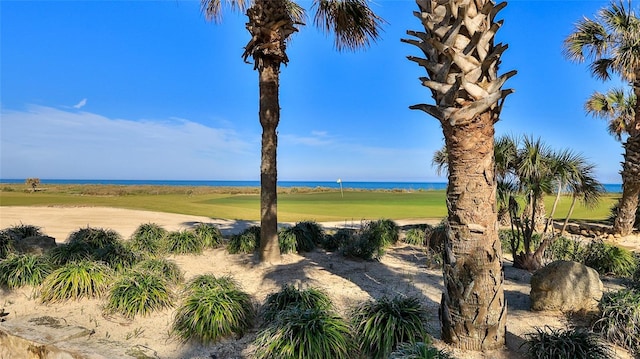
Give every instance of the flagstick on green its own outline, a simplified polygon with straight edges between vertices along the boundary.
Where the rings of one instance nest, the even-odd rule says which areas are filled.
[[[339,177],[337,180],[337,183],[339,183],[341,192],[341,196],[342,198],[344,197],[343,194],[342,181]]]

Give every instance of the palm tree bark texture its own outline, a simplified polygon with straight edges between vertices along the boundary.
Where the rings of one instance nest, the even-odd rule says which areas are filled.
[[[255,66],[259,74],[259,115],[262,129],[261,164],[261,199],[260,203],[261,217],[261,236],[259,252],[260,262],[273,263],[280,259],[280,254],[277,237],[277,127],[280,119],[279,84],[280,66],[287,63],[286,44],[288,37],[296,31],[295,24],[292,18],[286,9],[285,0],[267,0],[257,1],[247,11],[248,22],[245,26],[252,36],[245,49],[243,57],[246,61],[249,56],[253,57]]]
[[[496,201],[496,183],[494,152],[494,125],[497,121],[505,98],[513,90],[502,90],[503,85],[516,71],[497,76],[497,71],[501,55],[508,46],[500,44],[494,46],[494,37],[502,22],[494,22],[495,15],[507,4],[484,0],[416,0],[419,10],[413,13],[424,26],[424,32],[408,31],[407,34],[416,38],[401,40],[419,48],[425,57],[408,57],[426,70],[427,76],[420,78],[422,85],[430,89],[435,105],[420,104],[409,107],[424,111],[440,121],[447,146],[449,177],[447,192],[448,217],[443,270],[445,288],[440,305],[440,314],[443,339],[454,346],[465,350],[485,350],[499,348],[505,344],[507,308],[503,290],[504,277],[501,244],[499,240]]]

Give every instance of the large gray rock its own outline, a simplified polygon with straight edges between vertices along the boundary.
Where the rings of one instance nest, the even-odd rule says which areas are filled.
[[[531,290],[530,294],[532,310],[542,311],[553,310],[568,311],[595,310],[603,294],[603,285],[598,274],[595,270],[580,263],[568,261],[556,261],[542,268],[534,273],[531,279]]]

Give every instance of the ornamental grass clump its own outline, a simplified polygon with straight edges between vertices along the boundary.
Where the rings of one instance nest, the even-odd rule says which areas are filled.
[[[334,251],[339,249],[343,247],[352,240],[353,236],[353,231],[345,228],[341,228],[331,235],[326,235],[322,243],[322,247],[328,251]]]
[[[258,249],[260,241],[260,226],[252,226],[239,233],[232,236],[227,244],[227,249],[230,254],[236,254],[243,253],[247,254],[254,253]]]
[[[130,268],[141,260],[144,255],[140,252],[133,249],[129,244],[118,240],[103,247],[95,250],[92,255],[93,260],[104,262],[116,271],[121,271]]]
[[[185,230],[181,230],[179,231],[173,231],[168,233],[166,237],[166,249],[168,253],[177,254],[201,254],[204,248],[204,242],[199,239],[193,231]]]
[[[28,254],[10,254],[6,259],[0,260],[0,286],[5,286],[12,289],[22,287],[27,285],[36,286],[42,283],[45,278],[51,273],[52,267],[46,258],[40,255]]]
[[[291,359],[303,358],[308,359],[344,359],[357,358],[356,347],[353,341],[348,323],[341,317],[329,310],[318,308],[305,308],[298,306],[291,306],[279,313],[275,321],[260,332],[254,342],[256,347],[255,358],[260,359],[274,358]]]
[[[404,242],[411,245],[422,246],[426,243],[427,229],[425,226],[419,226],[421,227],[412,228],[406,231],[403,241]]]
[[[104,264],[92,261],[85,260],[77,262],[70,262],[52,272],[49,276],[46,277],[41,286],[40,298],[42,302],[57,302],[70,299],[91,298],[100,297],[106,290],[112,278],[112,270]]]
[[[387,358],[399,343],[422,341],[428,340],[426,324],[429,318],[426,308],[420,302],[418,298],[412,297],[396,296],[392,298],[384,296],[376,300],[369,300],[356,307],[352,312],[351,321],[356,342],[359,343],[359,350],[364,354],[375,359]]]
[[[281,254],[293,253],[297,253],[297,241],[296,236],[294,232],[293,227],[285,227],[278,232],[278,236],[279,248]]]
[[[62,244],[48,250],[46,254],[53,265],[58,266],[63,266],[68,263],[73,262],[88,261],[92,260],[92,253],[89,247],[83,243],[79,242],[71,242],[69,243]]]
[[[231,278],[224,278],[219,281],[212,275],[206,275],[189,282],[183,293],[185,297],[175,314],[171,330],[172,334],[184,342],[193,340],[204,344],[217,342],[231,336],[242,336],[253,324],[256,313],[250,295],[240,289]]]
[[[615,358],[614,353],[610,347],[596,334],[581,328],[560,329],[556,329],[549,327],[542,328],[536,327],[534,333],[529,333],[525,335],[525,342],[521,345],[526,347],[528,358],[535,359],[557,359],[561,358],[582,359],[611,359]]]
[[[180,268],[177,263],[171,260],[163,258],[148,258],[136,264],[135,269],[147,271],[160,276],[170,284],[175,285],[182,283],[184,280],[184,276]]]
[[[133,270],[122,275],[110,288],[105,309],[107,312],[120,314],[127,318],[132,319],[137,315],[146,316],[155,311],[158,311],[173,306],[173,295],[166,280],[159,274],[149,271]]]
[[[66,243],[71,244],[84,244],[91,253],[95,253],[97,249],[105,248],[120,241],[121,237],[116,231],[108,229],[87,227],[71,233]]]
[[[298,252],[308,252],[315,249],[316,245],[320,244],[323,240],[325,235],[323,230],[317,222],[313,221],[303,221],[295,224],[292,230],[296,238],[296,248]]]
[[[262,308],[261,315],[264,324],[268,324],[274,321],[278,316],[280,312],[290,307],[295,306],[305,309],[317,308],[324,310],[332,310],[332,302],[328,295],[320,289],[314,288],[299,289],[290,284],[282,286],[281,290],[275,293],[268,295]]]
[[[390,354],[389,359],[455,359],[455,357],[450,353],[444,350],[439,350],[433,346],[428,340],[424,342],[404,343],[399,344],[396,350],[395,350]]]
[[[633,352],[636,356],[640,356],[640,290],[630,289],[623,289],[615,292],[606,292],[603,296],[599,304],[599,308],[601,312],[600,318],[593,324],[593,330],[601,335],[609,341],[625,348]]]
[[[371,232],[371,235],[378,237],[383,247],[388,247],[397,243],[399,238],[399,228],[397,224],[392,220],[388,219],[378,219],[380,220],[368,222],[363,228],[363,232]]]
[[[10,227],[4,229],[0,231],[0,259],[4,259],[11,253],[14,251],[14,243],[29,237],[40,236],[44,235],[39,226],[21,224]]]
[[[132,248],[141,252],[153,255],[162,253],[164,250],[164,241],[168,231],[156,223],[146,223],[138,226],[130,238]]]
[[[635,256],[630,250],[606,243],[601,240],[595,240],[587,246],[584,264],[596,270],[601,274],[623,277],[632,277],[638,265]]]
[[[206,223],[200,223],[195,226],[193,230],[196,236],[203,244],[205,248],[216,248],[220,247],[223,243],[223,237],[218,227],[212,224]]]

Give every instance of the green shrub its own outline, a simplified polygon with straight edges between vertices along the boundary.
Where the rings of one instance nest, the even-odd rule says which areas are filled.
[[[25,254],[16,255],[12,254],[5,259],[0,261],[0,285],[6,286],[10,288],[16,288],[28,285],[35,286],[39,285],[51,272],[52,268],[49,262],[44,257],[39,255]]]
[[[182,272],[180,268],[177,263],[171,260],[166,259],[162,258],[150,258],[137,263],[135,268],[141,270],[150,272],[156,274],[160,276],[170,284],[178,284],[184,282],[184,277]]]
[[[554,261],[561,260],[578,262],[580,263],[584,263],[586,252],[586,246],[580,241],[562,236],[554,240],[554,241],[545,251],[545,257],[550,261]]]
[[[444,350],[439,350],[434,347],[427,341],[423,342],[407,343],[400,343],[396,350],[391,353],[388,359],[454,359],[454,357],[448,352]]]
[[[173,231],[168,233],[166,237],[166,248],[167,252],[174,254],[201,254],[204,248],[204,243],[200,240],[198,238],[194,232],[186,230],[179,231]]]
[[[278,358],[287,359],[291,358],[320,359],[332,358],[339,359],[355,358],[354,351],[355,347],[351,337],[348,323],[332,312],[318,308],[304,308],[297,306],[293,306],[279,313],[277,320],[260,332],[254,342],[256,346],[255,356],[257,359]]]
[[[314,249],[316,245],[322,243],[324,236],[324,232],[322,228],[316,222],[312,221],[304,221],[296,223],[292,230],[296,238],[296,248],[298,252],[308,252]]]
[[[376,300],[369,300],[356,307],[352,313],[352,326],[361,352],[374,359],[387,358],[400,342],[409,342],[423,341],[428,339],[426,324],[428,320],[428,314],[426,309],[417,298],[398,296],[391,298],[385,296]]]
[[[92,298],[101,296],[107,288],[112,278],[112,270],[107,266],[101,263],[86,260],[78,262],[71,262],[56,270],[46,277],[41,287],[40,297],[42,302],[55,302],[69,299]]]
[[[278,236],[279,248],[281,254],[293,253],[297,253],[296,246],[297,248],[297,241],[296,236],[294,232],[293,227],[285,227],[278,232]]]
[[[536,333],[529,333],[525,335],[525,341],[523,344],[527,349],[528,357],[534,359],[552,359],[565,358],[570,359],[611,359],[615,358],[612,350],[599,336],[592,332],[581,329],[574,328],[566,330],[547,327],[545,328],[536,328]]]
[[[94,253],[99,249],[104,248],[120,241],[121,237],[116,231],[108,229],[87,227],[71,233],[66,243],[71,244],[84,244],[87,248],[89,252]]]
[[[154,223],[147,223],[139,225],[132,235],[130,240],[132,248],[138,251],[151,254],[153,255],[162,253],[164,249],[164,240],[169,231]]]
[[[104,247],[95,249],[92,255],[93,260],[105,262],[108,265],[113,269],[120,270],[130,268],[141,260],[144,255],[140,252],[136,251],[129,245],[119,240],[108,244]]]
[[[0,259],[6,258],[11,252],[12,254],[14,248],[13,243],[20,240],[30,237],[37,236],[42,236],[44,235],[40,227],[32,225],[27,225],[21,224],[10,227],[3,229],[0,233]]]
[[[218,227],[212,224],[206,223],[200,223],[195,226],[194,232],[197,238],[203,243],[205,248],[216,248],[220,247],[223,243],[223,237]]]
[[[345,228],[341,228],[331,235],[325,236],[323,242],[321,243],[322,247],[328,251],[334,251],[344,246],[352,240],[353,236],[353,231],[349,229]]]
[[[201,277],[197,284],[190,282],[191,288],[184,291],[186,297],[176,312],[171,329],[172,334],[184,342],[194,340],[204,343],[213,343],[232,335],[243,335],[246,330],[252,327],[255,316],[255,310],[250,296],[235,285],[230,286],[231,280],[224,280],[218,285],[210,281],[213,276]]]
[[[427,228],[423,226],[420,227],[412,228],[406,231],[403,241],[408,244],[420,246],[424,245],[426,241],[427,232]]]
[[[272,322],[276,319],[280,312],[292,306],[298,306],[304,309],[319,308],[317,309],[329,310],[333,307],[331,300],[327,294],[319,289],[311,288],[300,290],[291,284],[282,286],[281,291],[268,295],[261,311],[263,322],[268,324]]]
[[[383,247],[387,247],[397,243],[399,238],[399,228],[396,223],[392,220],[388,219],[378,219],[380,220],[368,222],[364,227],[362,232],[366,234],[366,233],[370,233],[371,236],[377,237]]]
[[[107,311],[120,314],[132,320],[137,315],[146,316],[152,312],[173,306],[173,295],[170,290],[167,281],[159,274],[149,271],[136,271],[135,270],[124,274],[111,286],[105,308]]]
[[[628,349],[640,357],[640,291],[631,289],[624,289],[613,292],[606,292],[603,296],[599,304],[599,308],[601,312],[600,318],[593,325],[594,330],[602,335],[609,341]]]
[[[69,243],[61,244],[47,251],[47,255],[51,263],[57,266],[62,266],[70,262],[89,261],[93,259],[92,252],[90,248],[86,244],[79,242],[71,242]]]
[[[256,251],[259,247],[260,241],[260,226],[252,226],[239,233],[232,236],[229,241],[227,245],[227,249],[230,254],[247,253],[252,253]]]
[[[623,277],[631,277],[635,271],[638,265],[632,251],[598,240],[594,240],[587,246],[585,255],[584,264],[596,270],[601,274],[608,274]]]
[[[343,245],[342,250],[342,254],[347,257],[358,258],[368,260],[379,260],[384,255],[385,251],[381,238],[370,231],[359,233],[352,237],[352,240]]]

